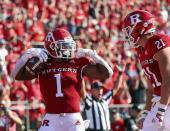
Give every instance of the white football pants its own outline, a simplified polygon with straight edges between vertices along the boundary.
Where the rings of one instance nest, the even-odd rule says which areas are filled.
[[[152,120],[156,114],[158,109],[158,106],[159,102],[157,102],[148,114],[145,119],[143,125],[142,131],[170,131],[170,106],[168,106],[167,110],[165,112],[165,116],[163,122],[163,126],[164,124],[163,128],[157,127],[156,126],[152,124]]]
[[[82,117],[80,113],[71,113],[55,114],[49,114],[47,113],[44,117],[42,121],[42,124],[39,130],[40,131],[85,131],[84,123]]]

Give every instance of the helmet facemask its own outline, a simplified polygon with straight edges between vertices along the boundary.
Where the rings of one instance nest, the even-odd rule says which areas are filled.
[[[66,60],[67,59],[72,59],[74,56],[74,54],[76,50],[76,44],[74,40],[73,40],[71,36],[67,36],[63,38],[59,38],[62,40],[55,40],[55,39],[52,32],[49,32],[46,38],[46,42],[50,43],[45,46],[45,47],[49,53],[53,58],[61,58]]]
[[[137,48],[138,47],[137,43],[140,38],[141,35],[139,36],[138,37],[135,41],[135,39],[132,35],[132,32],[134,32],[134,30],[138,22],[136,22],[136,24],[132,27],[129,26],[122,29],[123,34],[123,38],[125,42],[126,45],[126,43],[132,48]],[[138,34],[141,34],[143,33],[143,31],[142,29],[141,33]]]
[[[53,50],[55,50],[56,56],[55,58],[71,59],[74,57],[74,53],[76,49],[76,43],[73,41],[67,42],[63,40],[58,40],[60,41],[55,42],[50,45],[50,48]]]
[[[128,43],[128,45],[132,48],[137,48],[140,46],[137,44],[141,37],[142,36],[146,34],[152,33],[155,32],[155,27],[153,27],[148,30],[147,27],[150,26],[148,25],[154,21],[150,20],[147,20],[149,21],[146,21],[141,25],[140,21],[137,21],[132,27],[130,26],[126,27],[122,29],[123,33],[123,38],[125,42],[125,44]],[[138,23],[138,27],[137,25]]]

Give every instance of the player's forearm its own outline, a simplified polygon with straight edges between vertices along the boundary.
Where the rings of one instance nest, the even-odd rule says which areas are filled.
[[[112,76],[113,74],[113,72],[111,68],[106,61],[95,53],[91,53],[90,56],[96,63],[100,64],[105,67],[108,73],[108,74],[107,78]],[[102,70],[103,69],[99,70],[102,71]]]
[[[149,88],[148,88],[146,92],[146,97],[145,110],[146,110],[150,111],[152,104],[151,99],[152,101],[153,91],[153,90]]]
[[[31,75],[26,69],[24,65],[23,65],[16,70],[18,71],[15,71],[18,66],[17,64],[16,64],[11,74],[12,78],[16,80],[31,80],[37,77],[35,73],[35,75]],[[21,64],[19,61],[18,64]]]
[[[169,79],[166,80],[168,81],[163,82],[165,81],[162,82],[161,91],[161,98],[160,103],[166,105],[168,105],[170,100],[170,80],[169,82],[170,77]]]
[[[98,55],[95,50],[87,49],[85,49],[79,48],[77,52],[77,56],[76,57],[78,58],[86,56],[88,56],[92,58],[96,64],[97,69],[100,75],[106,74],[107,71],[107,75],[104,75],[106,76],[102,79],[105,79],[112,76],[113,72],[112,69],[105,60]]]
[[[152,122],[154,125],[163,126],[163,122],[165,115],[165,113],[167,109],[169,103],[170,93],[170,89],[169,85],[170,85],[169,79],[170,79],[168,76],[166,79],[166,81],[163,79],[161,87],[161,97],[159,105],[158,103],[158,108],[157,112],[152,121]]]
[[[24,67],[22,67],[15,76],[14,79],[17,80],[21,80],[25,77],[21,77],[24,76],[24,71],[25,73],[24,69],[25,71]]]
[[[17,62],[15,65],[15,66],[10,75],[13,79],[16,79],[16,75],[17,76],[22,73],[24,65],[25,65],[29,58],[28,56],[24,54]]]
[[[152,103],[151,99],[152,100],[154,92],[152,85],[149,79],[145,79],[147,80],[148,89],[146,91],[146,97],[145,110],[146,110],[150,111],[153,103]]]

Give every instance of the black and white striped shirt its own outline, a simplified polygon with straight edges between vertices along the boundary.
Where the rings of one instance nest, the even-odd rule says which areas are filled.
[[[89,129],[102,130],[110,130],[110,119],[109,108],[109,104],[113,97],[112,95],[112,91],[113,90],[109,91],[104,95],[103,96],[101,100],[96,100],[96,99],[92,97],[87,94],[87,96],[85,100],[85,111],[87,119],[91,121],[90,122]]]

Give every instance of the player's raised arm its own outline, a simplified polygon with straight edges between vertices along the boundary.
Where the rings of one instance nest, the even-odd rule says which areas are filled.
[[[84,75],[91,79],[102,79],[100,80],[106,79],[112,76],[113,72],[111,68],[104,59],[99,56],[96,52],[95,50],[87,49],[85,49],[79,48],[77,54],[77,58],[84,57],[84,56],[88,56],[92,58],[94,60],[95,64],[88,64],[88,65],[84,67],[83,71],[83,75]]]
[[[46,52],[45,49],[39,48],[30,48],[32,49],[28,49],[17,62],[15,66],[10,75],[13,79],[18,80],[30,80],[35,78],[36,77],[38,76],[32,71],[28,69],[30,68],[26,68],[25,64],[26,66],[26,64],[31,58],[36,57],[37,57],[40,63],[42,63],[46,61],[48,57],[46,53],[44,52]],[[34,63],[30,66],[34,66],[35,63]]]

